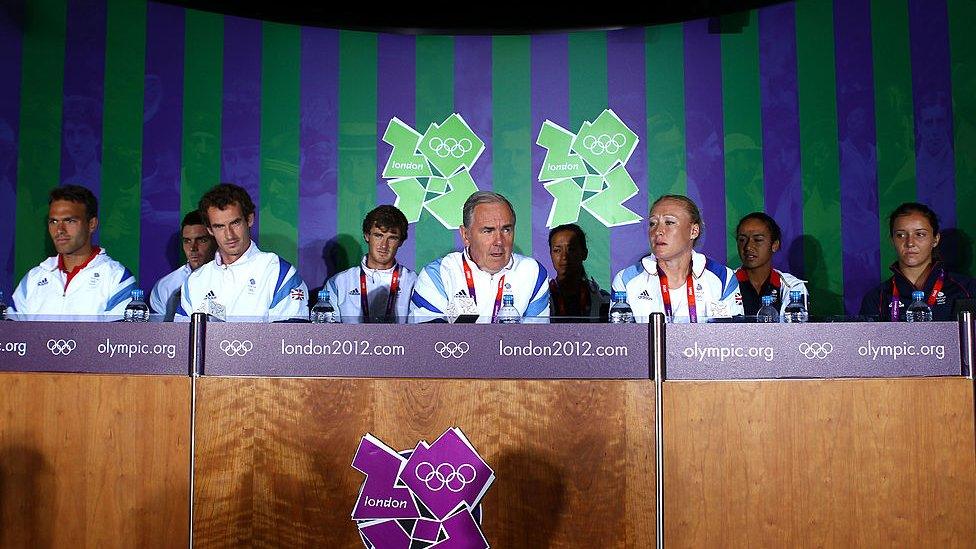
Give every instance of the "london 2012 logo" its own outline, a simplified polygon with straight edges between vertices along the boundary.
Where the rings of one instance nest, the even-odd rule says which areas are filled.
[[[396,195],[395,206],[403,212],[409,223],[417,222],[425,209],[447,229],[456,229],[462,224],[462,205],[469,196],[479,190],[469,171],[486,148],[484,143],[474,132],[460,115],[455,112],[440,124],[432,123],[423,135],[396,117],[391,119],[383,136],[383,141],[394,147],[381,175]]]
[[[414,449],[397,452],[369,433],[362,438],[352,466],[366,476],[351,516],[357,523],[362,541],[367,548],[384,549],[422,547],[484,549],[490,547],[481,530],[481,501],[494,480],[494,472],[481,457],[461,430],[455,427],[447,430],[431,444],[421,440]]]
[[[608,228],[640,222],[641,216],[622,205],[638,193],[638,187],[625,167],[637,147],[640,138],[610,109],[606,109],[594,120],[584,122],[576,134],[548,120],[541,127],[536,143],[547,150],[538,178],[554,199],[546,225],[550,227],[577,222],[581,211],[585,210]]]

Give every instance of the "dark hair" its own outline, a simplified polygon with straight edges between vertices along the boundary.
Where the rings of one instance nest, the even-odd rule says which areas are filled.
[[[86,210],[87,220],[98,217],[98,203],[96,198],[92,192],[87,188],[77,185],[63,185],[65,186],[55,187],[50,191],[48,204],[49,206],[55,201],[60,200],[84,204]]]
[[[650,210],[651,210],[664,200],[671,200],[679,202],[683,204],[684,208],[691,218],[691,224],[699,224],[699,235],[693,241],[693,246],[697,244],[698,240],[703,236],[705,230],[705,226],[699,209],[695,202],[688,197],[683,195],[671,194],[661,196],[652,203]]]
[[[255,206],[247,191],[243,188],[237,185],[230,183],[220,183],[209,190],[200,200],[198,206],[198,210],[207,226],[211,225],[207,216],[207,210],[212,207],[223,210],[234,204],[238,204],[245,219],[255,212]]]
[[[381,205],[370,211],[363,220],[362,229],[364,235],[369,233],[374,226],[383,230],[391,232],[395,231],[399,232],[401,242],[406,242],[408,234],[408,222],[404,214],[397,207],[390,205]]]
[[[736,234],[745,222],[752,219],[758,220],[765,223],[770,233],[772,243],[781,241],[781,229],[776,221],[766,213],[757,211],[748,214],[741,219],[736,226]]]
[[[933,235],[938,235],[940,231],[939,223],[937,214],[928,206],[924,204],[916,202],[906,202],[898,206],[889,216],[889,236],[893,236],[893,229],[896,218],[914,213],[918,213],[922,215],[926,218],[933,230]]]
[[[184,227],[192,225],[206,225],[205,219],[201,214],[199,210],[192,210],[185,215],[182,221],[181,226],[181,232]]]
[[[548,243],[551,249],[554,235],[563,231],[570,231],[576,236],[577,240],[581,245],[584,252],[588,251],[587,250],[586,237],[585,233],[580,226],[574,223],[560,225],[551,229],[548,238]]]

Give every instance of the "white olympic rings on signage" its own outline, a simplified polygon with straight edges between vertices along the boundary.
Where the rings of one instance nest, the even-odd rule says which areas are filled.
[[[435,467],[429,462],[425,461],[419,464],[415,470],[415,474],[418,480],[423,481],[429,490],[437,492],[446,487],[450,491],[455,493],[459,492],[476,479],[476,470],[471,464],[463,464],[456,468],[450,463],[444,462]]]
[[[459,140],[451,137],[444,139],[438,137],[434,137],[429,140],[428,146],[438,157],[443,158],[451,157],[459,159],[472,150],[473,146],[472,141],[466,137]]]
[[[626,137],[621,133],[617,133],[612,136],[608,134],[602,134],[598,136],[590,135],[585,136],[582,141],[582,146],[596,156],[600,156],[604,154],[616,155],[627,142]]]
[[[440,341],[434,344],[434,349],[443,359],[452,358],[459,359],[469,351],[469,344],[466,342],[455,342],[451,341],[447,342],[442,342]]]
[[[76,347],[76,342],[72,339],[49,339],[46,346],[49,351],[54,355],[69,355]]]
[[[833,351],[833,347],[831,343],[807,343],[806,342],[799,344],[798,351],[808,359],[824,359]]]
[[[222,340],[219,345],[220,349],[228,356],[240,356],[242,357],[252,350],[253,346],[252,342],[248,340],[238,341],[240,340]]]

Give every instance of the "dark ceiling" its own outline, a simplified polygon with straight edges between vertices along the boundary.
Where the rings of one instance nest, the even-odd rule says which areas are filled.
[[[464,0],[452,2],[409,1],[395,4],[346,2],[313,4],[295,0],[162,0],[166,3],[231,15],[295,24],[345,29],[416,34],[517,34],[644,26],[726,15],[781,2],[782,0],[667,0],[648,2],[639,10],[621,3],[604,4],[597,2],[588,10],[585,3],[546,3],[503,1],[475,2]]]

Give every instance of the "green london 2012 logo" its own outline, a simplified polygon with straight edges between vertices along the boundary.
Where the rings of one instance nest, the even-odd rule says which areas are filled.
[[[469,172],[485,149],[484,143],[471,129],[459,114],[454,113],[439,125],[432,123],[422,135],[395,116],[389,123],[382,140],[394,147],[381,175],[396,195],[395,206],[405,214],[409,223],[418,222],[425,208],[447,229],[456,229],[462,225],[462,207],[466,199],[478,189]]]
[[[583,208],[607,227],[620,226],[639,222],[642,218],[622,204],[638,193],[638,187],[625,168],[640,139],[612,110],[606,109],[593,122],[585,121],[576,135],[549,120],[545,120],[535,143],[548,150],[538,178],[554,199],[546,224],[550,228],[563,224],[577,222]]]

